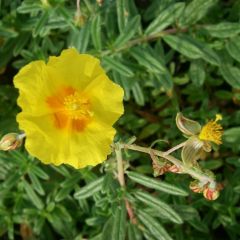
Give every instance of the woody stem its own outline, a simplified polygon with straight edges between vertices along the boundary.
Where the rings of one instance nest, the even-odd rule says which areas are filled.
[[[122,188],[125,189],[126,186],[125,185],[124,171],[122,155],[122,148],[120,144],[116,144],[115,146],[115,150],[117,162],[118,178],[119,183]],[[132,208],[131,205],[127,199],[125,197],[124,201],[125,201],[126,210],[127,210],[130,221],[134,224],[136,224],[136,219]]]

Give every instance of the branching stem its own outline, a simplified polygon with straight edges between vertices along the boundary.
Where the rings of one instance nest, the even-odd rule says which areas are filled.
[[[176,158],[168,154],[165,153],[167,152],[163,152],[149,148],[145,147],[138,146],[133,144],[121,144],[121,148],[126,149],[128,149],[145,153],[149,154],[151,157],[151,154],[164,158],[176,166],[180,169],[182,173],[185,173],[190,175],[194,178],[199,180],[201,182],[206,183],[210,183],[214,184],[215,182],[215,180],[207,175],[203,172],[200,169],[196,170],[194,168],[184,165],[183,162]],[[179,145],[177,149],[180,148]],[[172,149],[170,149],[171,151],[172,153]]]

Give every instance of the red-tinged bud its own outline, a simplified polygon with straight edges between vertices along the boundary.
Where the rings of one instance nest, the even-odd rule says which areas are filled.
[[[177,173],[181,173],[182,172],[179,167],[175,166],[177,165],[172,165],[172,166],[168,168],[169,173],[170,172]]]
[[[167,163],[162,166],[161,166],[153,161],[152,165],[153,165],[154,176],[156,177],[162,175],[167,172],[169,168],[171,165]]]
[[[7,151],[11,150],[15,150],[17,148],[21,146],[22,142],[22,138],[19,138],[19,135],[16,133],[10,133],[5,135],[4,135],[1,140],[0,143],[0,150]]]
[[[197,180],[193,181],[192,181],[189,186],[189,187],[193,192],[198,193],[202,193],[204,190],[204,186],[200,184],[201,183]]]
[[[213,201],[211,200],[216,200],[219,196],[219,191],[215,189],[213,189],[206,187],[203,192],[204,197],[207,199]]]

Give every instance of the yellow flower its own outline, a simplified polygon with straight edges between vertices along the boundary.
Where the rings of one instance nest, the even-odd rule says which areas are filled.
[[[181,131],[189,138],[186,142],[183,148],[182,153],[182,159],[185,164],[191,165],[195,165],[197,160],[202,156],[204,152],[210,152],[212,149],[211,144],[214,143],[218,145],[222,144],[222,140],[223,130],[222,126],[217,121],[222,120],[222,116],[218,113],[215,120],[211,120],[206,124],[202,127],[199,123],[190,119],[186,118],[180,113],[178,113],[176,119],[176,123],[180,131]]]
[[[111,151],[110,146],[113,140],[115,134],[115,130],[112,126],[123,113],[123,91],[121,87],[109,80],[104,71],[101,67],[98,59],[86,54],[79,54],[76,49],[71,48],[63,51],[59,57],[50,57],[48,63],[41,61],[36,61],[32,62],[21,69],[14,79],[14,84],[19,90],[18,104],[21,108],[22,112],[18,114],[17,119],[20,129],[24,131],[26,135],[26,148],[30,154],[38,158],[45,163],[51,163],[58,165],[65,163],[77,168],[82,168],[88,165],[94,166],[104,161]]]

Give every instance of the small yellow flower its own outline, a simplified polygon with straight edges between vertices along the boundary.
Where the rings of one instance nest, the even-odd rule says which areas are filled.
[[[51,163],[58,165],[65,163],[77,168],[82,168],[88,165],[94,166],[104,161],[111,151],[110,146],[116,131],[112,126],[123,113],[123,90],[121,87],[109,80],[104,71],[101,67],[98,59],[86,54],[79,54],[76,49],[71,48],[63,51],[59,57],[50,57],[48,63],[41,61],[36,61],[32,62],[21,69],[14,79],[14,84],[19,90],[18,104],[21,108],[22,112],[18,114],[17,119],[20,129],[24,131],[26,135],[26,149],[34,156],[38,158],[45,163]]]
[[[218,121],[222,119],[221,115],[217,114],[215,120],[210,120],[207,124],[203,126],[199,135],[199,139],[202,140],[204,140],[216,143],[218,145],[222,144],[222,141],[223,129],[221,125],[217,123]]]

